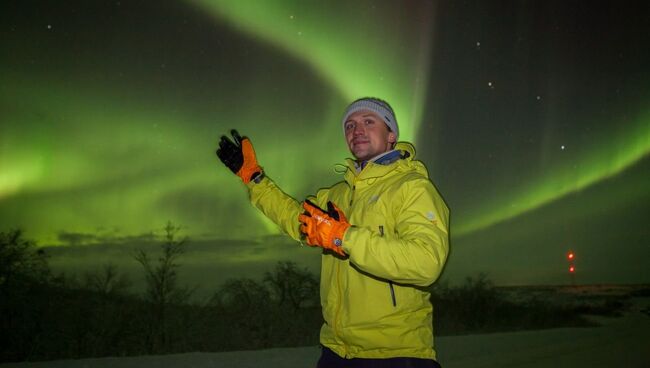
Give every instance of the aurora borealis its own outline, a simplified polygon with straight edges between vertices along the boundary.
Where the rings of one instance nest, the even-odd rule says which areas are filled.
[[[292,245],[248,203],[245,189],[213,155],[219,136],[234,127],[252,139],[264,170],[288,193],[299,199],[341,179],[334,166],[348,156],[338,120],[348,101],[368,94],[389,100],[396,112],[402,139],[413,142],[452,211],[452,254],[444,276],[455,279],[484,271],[499,284],[562,283],[567,281],[563,254],[569,248],[576,251],[579,282],[650,282],[648,221],[650,205],[650,28],[644,2],[584,4],[556,1],[539,3],[388,1],[226,1],[192,0],[160,3],[136,1],[85,2],[8,1],[0,5],[0,222],[3,230],[18,226],[52,253],[52,262],[59,267],[93,267],[108,259],[127,268],[136,266],[122,247],[148,241],[170,220],[182,226],[195,247],[187,257],[187,272],[222,274],[259,268],[261,263],[294,258],[316,268],[318,253]]]

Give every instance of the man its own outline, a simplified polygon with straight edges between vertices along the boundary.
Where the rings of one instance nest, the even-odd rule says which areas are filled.
[[[259,166],[250,139],[241,137],[233,130],[234,143],[223,135],[216,155],[247,184],[252,203],[294,239],[323,249],[321,275],[321,300],[324,322],[319,335],[323,350],[317,367],[439,367],[433,345],[432,306],[426,288],[436,280],[443,268],[449,249],[449,210],[429,179],[425,165],[414,159],[415,149],[410,143],[398,142],[399,131],[393,110],[384,100],[367,97],[353,102],[345,111],[342,122],[347,144],[356,160],[348,159],[345,179],[329,188],[319,190],[316,195],[301,203],[281,191]]]

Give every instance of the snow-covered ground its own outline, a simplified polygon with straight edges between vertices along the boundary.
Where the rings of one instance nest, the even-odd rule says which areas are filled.
[[[647,308],[649,299],[645,298],[635,303],[638,307],[619,318],[599,319],[602,325],[594,328],[574,328],[446,337],[437,338],[436,343],[440,362],[444,368],[486,368],[490,367],[553,368],[607,367],[650,368],[650,316],[641,312],[641,308]],[[158,356],[90,359],[29,363],[5,364],[1,367],[49,367],[82,368],[87,367],[114,368],[149,368],[153,367],[188,368],[228,367],[237,368],[256,368],[263,367],[296,368],[314,367],[319,355],[318,347],[302,347],[263,350],[216,353],[194,353]]]

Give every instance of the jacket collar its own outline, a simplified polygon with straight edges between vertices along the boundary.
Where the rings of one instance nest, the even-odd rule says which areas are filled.
[[[355,161],[353,162],[356,170],[356,172],[360,172],[368,163],[373,162],[377,164],[384,165],[388,165],[396,161],[401,158],[402,152],[398,150],[394,149],[393,150],[385,152],[369,160],[359,163]]]
[[[395,149],[382,154],[370,160],[364,165],[360,165],[354,160],[349,158],[346,160],[347,164],[347,169],[345,173],[345,180],[351,182],[358,180],[384,176],[398,167],[400,163],[409,164],[412,162],[415,156],[415,148],[410,142],[397,142]]]

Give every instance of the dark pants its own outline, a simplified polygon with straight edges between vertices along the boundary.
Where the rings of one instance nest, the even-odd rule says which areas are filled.
[[[335,353],[326,347],[322,347],[322,353],[317,365],[317,368],[442,368],[435,360],[415,358],[397,358],[375,359],[365,359],[359,358],[347,359],[340,357]]]

